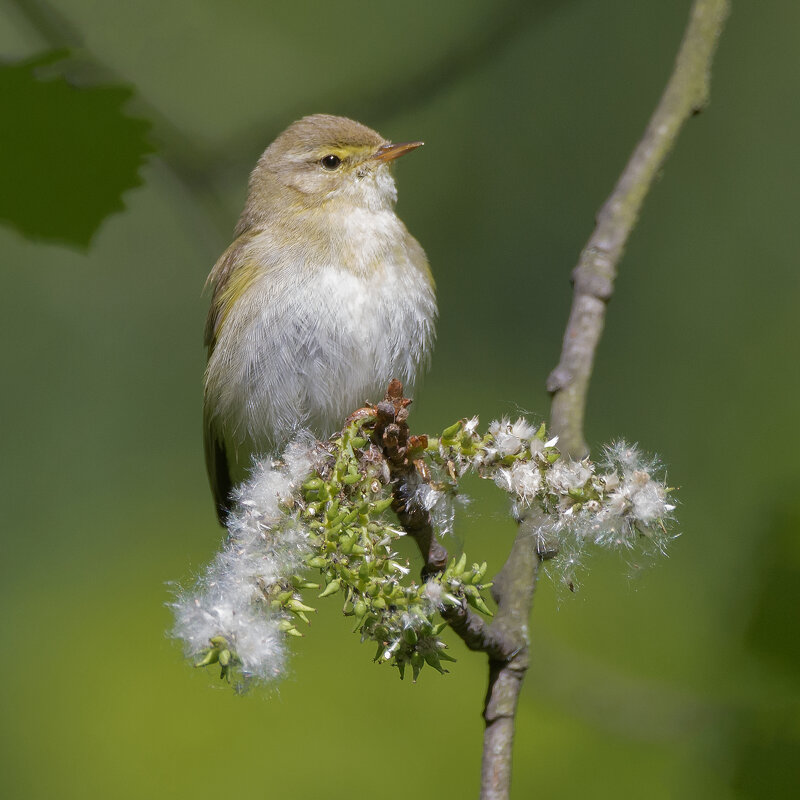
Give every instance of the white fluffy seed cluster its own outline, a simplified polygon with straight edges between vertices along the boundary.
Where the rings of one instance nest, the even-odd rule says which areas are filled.
[[[236,505],[227,522],[229,536],[224,547],[216,556],[192,590],[180,592],[172,605],[175,617],[173,636],[183,641],[186,656],[195,658],[207,650],[212,637],[223,637],[240,661],[242,675],[268,682],[280,677],[285,669],[286,653],[285,636],[279,627],[282,617],[265,603],[261,588],[285,580],[302,568],[304,560],[309,554],[308,532],[292,509],[293,497],[301,483],[321,460],[314,441],[299,439],[290,444],[279,461],[264,460],[255,463],[249,480],[236,489]]]
[[[487,436],[480,438],[476,432],[477,417],[463,423],[461,439],[456,447],[440,448],[442,455],[461,474],[472,467],[512,496],[517,515],[535,503],[548,514],[551,523],[540,533],[545,550],[560,551],[560,564],[567,572],[578,563],[583,546],[589,543],[608,548],[630,548],[640,542],[648,543],[663,553],[671,536],[666,529],[675,507],[669,500],[667,486],[655,476],[661,470],[658,461],[643,454],[637,446],[621,441],[605,448],[603,461],[597,466],[588,459],[576,461],[561,455],[556,448],[558,437],[547,440],[543,428],[536,428],[523,418],[512,421],[506,418],[491,422]]]
[[[590,484],[598,496],[598,501],[588,501],[575,517],[577,530],[584,537],[601,546],[610,547],[632,547],[638,538],[643,536],[663,552],[670,537],[665,524],[671,520],[675,505],[670,502],[666,485],[654,476],[661,470],[658,460],[642,453],[638,446],[619,441],[606,447],[600,473],[591,475]]]
[[[557,454],[557,437],[544,442],[540,432],[520,417],[514,424],[507,419],[492,422],[489,427],[490,437],[473,461],[484,474],[490,473],[498,486],[512,495],[520,508],[538,501],[551,515],[553,529],[572,532],[601,546],[631,546],[637,535],[664,531],[664,521],[669,520],[675,506],[669,502],[667,487],[653,475],[660,469],[657,459],[644,455],[637,446],[621,441],[604,448],[604,461],[598,467],[588,459],[576,461]]]

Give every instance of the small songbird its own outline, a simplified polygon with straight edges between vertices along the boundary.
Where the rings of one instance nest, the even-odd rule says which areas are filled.
[[[264,152],[251,175],[247,201],[235,231],[235,239],[214,266],[207,280],[213,291],[205,335],[208,354],[204,391],[205,452],[208,473],[220,521],[224,524],[232,487],[244,477],[254,455],[275,454],[302,428],[322,439],[342,427],[347,415],[366,401],[380,400],[390,379],[399,378],[409,391],[430,357],[437,313],[433,281],[425,253],[394,212],[397,191],[389,168],[394,159],[420,146],[422,142],[392,144],[370,128],[347,118],[318,114],[294,122]]]

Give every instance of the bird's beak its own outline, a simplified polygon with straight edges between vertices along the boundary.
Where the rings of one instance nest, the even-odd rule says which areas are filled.
[[[373,160],[384,162],[389,162],[423,145],[423,142],[419,141],[393,144],[386,144],[381,146],[372,157]]]

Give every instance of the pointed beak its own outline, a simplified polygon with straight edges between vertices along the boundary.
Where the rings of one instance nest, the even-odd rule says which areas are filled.
[[[389,162],[423,145],[423,142],[419,141],[393,144],[386,144],[381,146],[372,157],[373,160],[384,162]]]

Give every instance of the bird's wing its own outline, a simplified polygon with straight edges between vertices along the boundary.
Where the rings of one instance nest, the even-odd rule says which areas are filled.
[[[212,297],[206,322],[204,342],[210,353],[214,346],[217,334],[232,303],[238,293],[233,292],[241,282],[243,268],[245,275],[249,273],[242,258],[243,250],[256,233],[250,230],[236,239],[220,257],[209,274],[205,284],[205,288],[212,287]]]
[[[253,279],[256,267],[242,258],[242,249],[255,234],[248,232],[236,239],[215,264],[206,282],[206,287],[212,286],[212,296],[205,328],[205,343],[210,358],[215,346],[220,329],[236,300]],[[206,391],[204,395],[203,423],[204,431],[204,446],[207,472],[220,524],[225,525],[225,517],[231,506],[230,492],[233,487],[231,472],[224,436],[216,420],[215,410]]]
[[[204,445],[206,465],[209,481],[214,499],[216,512],[221,525],[225,526],[227,514],[231,507],[231,491],[233,487],[225,444],[223,439],[214,422],[207,404],[204,404]]]

